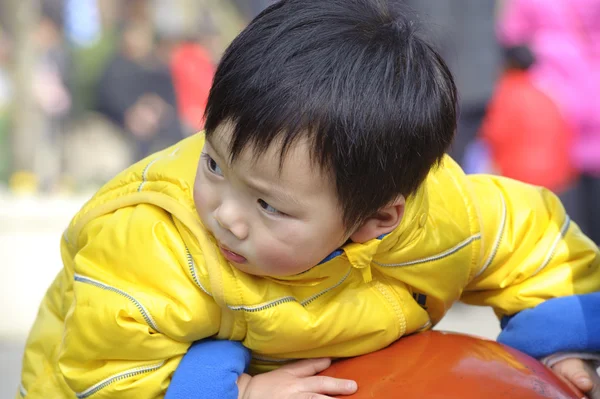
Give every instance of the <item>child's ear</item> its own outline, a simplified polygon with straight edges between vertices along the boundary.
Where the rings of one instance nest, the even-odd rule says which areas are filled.
[[[404,196],[399,196],[394,202],[382,208],[376,213],[365,221],[350,237],[353,242],[362,243],[366,242],[372,239],[388,233],[394,230],[400,223],[404,214],[405,204],[405,200]]]

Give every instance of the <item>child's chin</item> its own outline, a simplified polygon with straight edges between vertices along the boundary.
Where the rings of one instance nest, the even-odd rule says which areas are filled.
[[[231,264],[239,270],[247,274],[256,276],[261,277],[269,277],[275,279],[284,278],[288,276],[278,272],[263,268],[254,266],[249,263],[242,264]]]
[[[253,266],[247,262],[240,264],[239,264],[231,262],[229,263],[237,269],[247,274],[258,276],[266,276],[267,274],[265,271],[259,268]]]

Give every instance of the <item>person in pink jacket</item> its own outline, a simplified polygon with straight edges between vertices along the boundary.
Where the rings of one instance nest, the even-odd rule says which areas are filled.
[[[528,45],[533,51],[536,58],[536,64],[531,70],[532,79],[535,85],[553,99],[573,128],[575,135],[572,151],[572,161],[581,173],[582,177],[577,188],[577,208],[581,209],[582,216],[580,222],[583,229],[596,243],[600,242],[600,186],[600,0],[507,0],[500,20],[498,32],[500,42],[504,45]]]

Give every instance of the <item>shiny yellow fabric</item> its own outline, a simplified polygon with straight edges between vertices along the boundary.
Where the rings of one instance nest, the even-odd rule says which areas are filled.
[[[397,229],[380,240],[345,246],[344,253],[298,276],[283,278],[260,278],[237,271],[222,258],[212,238],[205,231],[195,211],[192,195],[195,170],[204,141],[200,133],[131,167],[107,184],[73,219],[61,243],[64,267],[47,293],[27,343],[21,387],[27,398],[162,398],[179,361],[192,342],[209,336],[242,341],[254,354],[253,371],[265,371],[286,360],[321,356],[342,357],[358,355],[379,349],[407,334],[429,328],[439,321],[454,302],[460,299],[470,303],[493,306],[499,316],[515,313],[553,297],[600,290],[600,260],[597,247],[569,222],[559,201],[548,191],[491,175],[466,177],[450,158],[430,174],[422,188],[407,201],[404,219]]]

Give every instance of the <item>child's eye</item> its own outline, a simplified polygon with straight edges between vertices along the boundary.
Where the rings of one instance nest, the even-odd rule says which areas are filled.
[[[258,199],[258,202],[261,208],[266,212],[272,214],[282,214],[283,216],[283,213],[278,210],[270,205],[268,203],[261,199]]]
[[[207,154],[203,154],[204,157],[208,168],[211,172],[219,176],[223,176],[223,172],[214,159]]]

